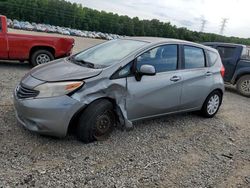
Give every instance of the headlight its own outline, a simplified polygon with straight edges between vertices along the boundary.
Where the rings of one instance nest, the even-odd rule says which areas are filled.
[[[37,98],[41,98],[52,97],[65,95],[70,93],[81,87],[84,83],[85,82],[60,82],[48,83],[42,84],[34,88],[35,90],[39,91],[39,96],[38,94]]]

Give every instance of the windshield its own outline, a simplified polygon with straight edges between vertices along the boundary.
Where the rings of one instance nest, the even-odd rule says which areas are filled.
[[[112,40],[101,44],[91,48],[78,54],[74,57],[74,60],[77,61],[90,63],[96,67],[106,67],[119,62],[124,58],[134,51],[140,48],[144,45],[146,44],[146,42],[131,40],[117,39],[119,40]]]

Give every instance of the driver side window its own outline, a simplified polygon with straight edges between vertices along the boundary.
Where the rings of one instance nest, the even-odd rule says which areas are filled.
[[[159,46],[148,51],[137,57],[137,70],[140,70],[140,67],[143,65],[151,65],[155,67],[157,73],[161,72],[172,71],[177,69],[178,57],[178,46],[176,45],[162,45],[164,46]]]

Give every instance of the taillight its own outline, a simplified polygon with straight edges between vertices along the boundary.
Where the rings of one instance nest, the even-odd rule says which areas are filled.
[[[220,70],[221,75],[224,79],[225,72],[225,69],[223,65],[222,66]]]

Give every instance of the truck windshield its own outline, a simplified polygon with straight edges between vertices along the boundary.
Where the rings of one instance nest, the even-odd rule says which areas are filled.
[[[122,39],[118,39],[116,40],[112,40],[93,47],[82,52],[72,57],[73,62],[79,62],[83,64],[91,65],[93,67],[107,67],[113,64],[120,62],[120,61],[131,53],[147,44],[147,42],[132,40]]]

